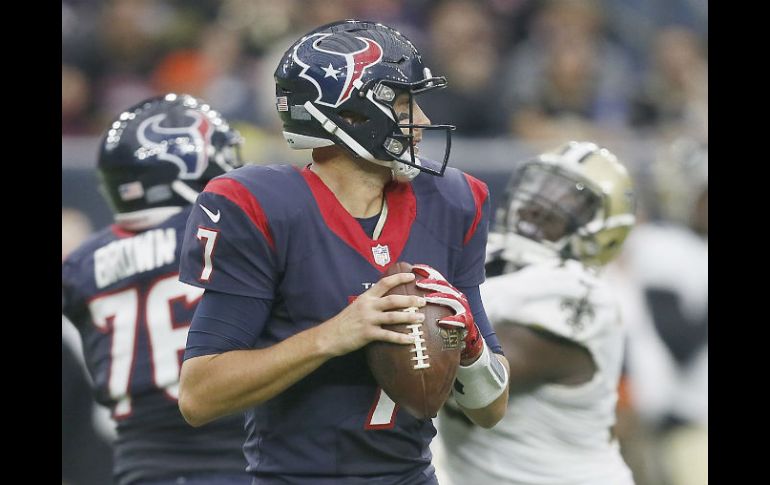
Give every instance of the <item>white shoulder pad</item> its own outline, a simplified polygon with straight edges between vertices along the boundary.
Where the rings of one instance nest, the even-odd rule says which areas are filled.
[[[609,326],[620,325],[618,309],[606,284],[576,261],[550,262],[530,265],[517,271],[488,279],[481,287],[481,296],[488,316],[494,326],[515,323],[545,330],[580,343],[585,343],[592,338],[609,330]]]

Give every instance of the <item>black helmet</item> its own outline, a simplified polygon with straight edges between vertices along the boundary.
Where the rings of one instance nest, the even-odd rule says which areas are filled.
[[[452,125],[419,125],[413,123],[412,95],[447,86],[445,77],[434,77],[414,45],[398,31],[384,25],[368,21],[344,20],[323,26],[305,35],[285,52],[275,72],[276,88],[276,107],[283,123],[283,132],[289,146],[295,149],[315,148],[337,144],[348,149],[357,156],[392,169],[396,176],[409,180],[422,171],[442,176],[449,157]],[[415,156],[413,144],[414,128],[426,130],[439,129],[447,131],[443,163]],[[393,106],[396,95],[402,92],[409,94],[409,123],[400,123]],[[356,123],[349,122],[351,115],[356,119]]]
[[[241,138],[237,131],[230,129],[226,120],[203,101],[189,95],[172,93],[144,100],[121,113],[112,123],[102,140],[99,153],[98,168],[103,190],[115,213],[120,215],[154,208],[184,206],[192,203],[209,180],[241,165],[240,150]]]

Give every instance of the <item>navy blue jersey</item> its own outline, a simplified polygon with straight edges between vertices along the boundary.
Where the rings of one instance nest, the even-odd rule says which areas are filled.
[[[200,196],[188,222],[180,270],[182,281],[214,291],[272,301],[269,318],[255,322],[249,338],[238,343],[240,348],[265,348],[333,317],[380,278],[394,262],[425,263],[435,268],[457,287],[474,287],[483,282],[489,203],[486,184],[450,167],[444,177],[420,176],[410,183],[388,185],[384,191],[389,213],[379,238],[373,241],[312,170],[280,165],[243,167],[211,181]],[[400,410],[379,389],[360,350],[331,360],[274,398],[246,412],[248,437],[245,448],[250,471],[260,476],[312,483],[345,483],[339,477],[377,477],[385,483],[421,483],[431,473],[429,444],[436,432],[430,419],[419,420]],[[185,359],[206,354],[188,346]],[[196,328],[195,322],[190,334],[215,332],[213,328]],[[220,351],[232,350],[232,338]],[[500,348],[496,340],[489,345]]]
[[[140,233],[129,233],[112,226],[95,234],[64,261],[62,266],[63,312],[75,325],[80,333],[88,368],[94,383],[96,401],[110,408],[117,423],[117,439],[115,443],[115,475],[119,484],[126,484],[138,479],[193,473],[197,471],[245,471],[246,464],[241,447],[244,439],[243,418],[239,416],[224,418],[196,430],[184,421],[177,404],[178,382],[181,360],[192,315],[203,291],[178,281],[179,257],[185,222],[190,212],[189,207],[159,225]]]

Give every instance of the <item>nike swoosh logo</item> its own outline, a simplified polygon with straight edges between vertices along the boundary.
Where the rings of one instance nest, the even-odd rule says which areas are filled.
[[[214,223],[218,223],[220,219],[221,215],[221,214],[219,210],[217,210],[216,214],[215,214],[207,208],[201,204],[198,204],[201,208]]]

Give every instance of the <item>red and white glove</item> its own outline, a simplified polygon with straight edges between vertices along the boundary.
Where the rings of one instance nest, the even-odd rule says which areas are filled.
[[[440,272],[425,264],[414,264],[411,271],[422,279],[416,279],[415,283],[418,288],[433,291],[423,296],[427,302],[449,307],[453,310],[455,314],[444,318],[438,321],[439,326],[446,329],[462,330],[465,345],[461,355],[461,365],[468,365],[478,359],[484,349],[484,343],[477,326],[465,295],[449,283]]]

